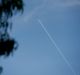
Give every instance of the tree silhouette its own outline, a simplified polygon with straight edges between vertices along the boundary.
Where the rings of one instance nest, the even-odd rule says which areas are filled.
[[[12,25],[10,21],[8,20],[12,17],[13,17],[14,14],[18,12],[23,12],[23,0],[0,0],[0,56],[4,56],[2,55],[9,56],[15,49],[16,51],[16,49],[18,45],[16,41],[14,41],[16,40],[10,37],[12,36],[10,36],[8,31]]]
[[[12,53],[13,53],[14,50],[16,50],[18,45],[14,38],[11,38],[11,37],[8,31],[12,25],[10,21],[9,20],[10,18],[14,16],[15,13],[19,12],[23,12],[23,8],[24,4],[23,6],[23,0],[0,0],[0,58],[2,56],[6,56],[6,57],[10,55]],[[3,69],[4,68],[0,66],[0,75],[2,73]]]

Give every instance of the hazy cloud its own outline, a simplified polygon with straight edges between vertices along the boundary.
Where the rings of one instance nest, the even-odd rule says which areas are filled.
[[[49,7],[54,6],[71,6],[80,5],[80,0],[45,0],[46,5],[51,6]]]

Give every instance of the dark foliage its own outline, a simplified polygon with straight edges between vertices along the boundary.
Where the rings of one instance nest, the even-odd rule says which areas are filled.
[[[2,17],[3,12],[5,14],[7,18],[13,16],[14,11],[19,11],[23,10],[23,1],[21,0],[0,0],[0,16]]]
[[[18,45],[19,44],[17,44],[14,39],[8,39],[4,41],[2,38],[0,41],[0,48],[1,52],[0,50],[0,55],[4,55],[9,56],[10,53],[13,52],[13,48],[15,51],[16,49]],[[16,44],[15,46],[15,42]]]
[[[2,55],[9,56],[17,47],[18,46],[16,41],[14,40],[16,39],[11,38],[8,31],[10,25],[11,26],[10,22],[9,21],[9,19],[15,14],[13,13],[21,12],[22,11],[23,13],[23,1],[21,0],[0,0],[0,56],[4,56]]]

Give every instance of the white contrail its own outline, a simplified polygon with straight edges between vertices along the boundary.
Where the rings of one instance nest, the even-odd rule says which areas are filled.
[[[71,65],[64,55],[60,49],[57,45],[55,41],[56,40],[53,40],[52,36],[51,36],[45,27],[40,19],[38,19],[38,21],[45,32],[50,40],[51,40],[52,44],[56,47],[57,50],[64,60],[73,73],[75,75],[76,75],[76,73]]]

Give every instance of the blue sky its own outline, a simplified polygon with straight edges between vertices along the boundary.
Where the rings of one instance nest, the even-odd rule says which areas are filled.
[[[17,51],[13,53],[15,54],[6,59],[2,58],[0,60],[1,60],[0,64],[3,65],[4,69],[4,71],[2,75],[80,75],[80,20],[80,1],[78,0],[24,0],[25,4],[25,7],[24,12],[21,16],[21,14],[17,15],[12,18],[13,25],[13,29],[11,33],[12,36],[18,41],[19,45],[19,47]],[[46,28],[46,31],[42,28],[42,27],[38,20],[40,20],[44,27]],[[48,36],[48,35],[46,32],[47,31],[51,37],[53,39],[51,40]],[[58,48],[56,48],[55,44],[56,44]],[[55,41],[55,43],[51,41]],[[59,49],[59,50],[56,49],[60,48]]]

